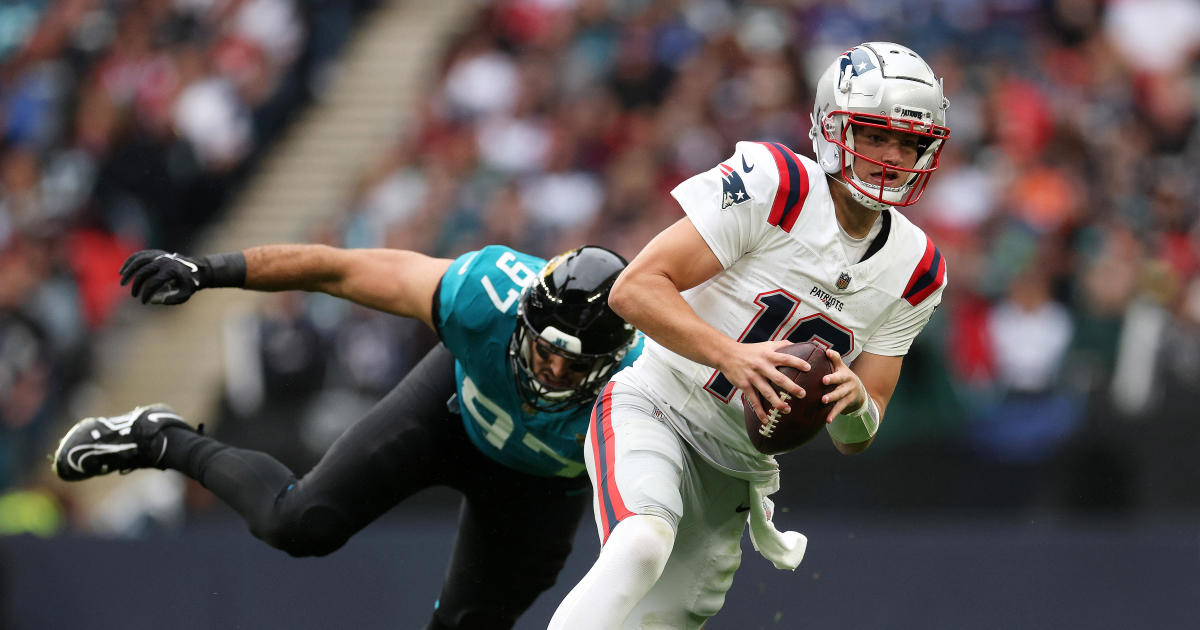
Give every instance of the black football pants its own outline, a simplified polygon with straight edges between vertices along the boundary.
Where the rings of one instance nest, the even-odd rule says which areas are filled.
[[[564,564],[589,498],[587,476],[571,479],[537,477],[512,470],[481,454],[467,438],[461,417],[447,408],[447,401],[455,392],[454,358],[440,343],[383,399],[333,444],[312,471],[298,479],[289,469],[265,453],[241,449],[180,429],[171,429],[164,464],[197,480],[243,516],[255,536],[295,556],[325,555],[341,547],[349,537],[401,501],[420,490],[437,484],[454,488],[464,495],[455,547],[436,610],[426,630],[509,629],[540,593],[551,587]]]

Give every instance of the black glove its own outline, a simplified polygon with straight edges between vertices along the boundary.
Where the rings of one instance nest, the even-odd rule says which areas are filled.
[[[185,302],[197,291],[204,288],[242,286],[245,280],[245,259],[243,253],[223,254],[192,258],[155,249],[136,252],[125,261],[120,270],[122,287],[132,281],[131,295],[136,298],[140,296],[142,303],[175,305]]]

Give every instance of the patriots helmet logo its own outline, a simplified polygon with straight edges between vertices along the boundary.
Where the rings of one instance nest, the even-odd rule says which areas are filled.
[[[749,201],[751,198],[746,190],[746,187],[738,172],[734,169],[724,164],[720,164],[719,168],[722,174],[722,202],[721,209],[725,209],[731,206]]]
[[[866,50],[861,47],[856,47],[843,54],[839,59],[839,77],[845,77],[846,68],[850,66],[851,76],[859,76],[871,70],[877,68],[870,55]]]

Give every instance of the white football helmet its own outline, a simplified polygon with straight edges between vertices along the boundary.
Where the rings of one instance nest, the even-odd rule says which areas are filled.
[[[933,171],[937,169],[941,150],[950,133],[945,124],[949,104],[943,93],[941,81],[923,59],[909,48],[888,42],[869,42],[852,48],[834,60],[817,82],[811,134],[816,159],[827,173],[838,176],[857,202],[879,211],[891,206],[907,206],[916,202],[924,190]],[[867,158],[854,150],[854,129],[867,127],[895,130],[919,136],[918,157],[913,168],[903,168]],[[879,184],[864,182],[854,174],[853,164],[858,157],[884,168],[884,177]],[[885,186],[889,170],[904,175],[895,186]]]

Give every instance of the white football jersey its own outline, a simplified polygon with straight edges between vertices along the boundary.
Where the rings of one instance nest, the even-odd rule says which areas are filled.
[[[847,259],[825,173],[816,163],[778,143],[739,142],[732,158],[683,182],[671,192],[725,269],[709,281],[683,293],[686,300],[702,319],[732,338],[749,343],[775,339],[814,340],[838,350],[849,364],[863,351],[892,356],[905,354],[941,299],[946,282],[946,262],[926,234],[893,208],[882,213],[882,229],[862,261]],[[713,462],[735,471],[767,472],[776,468],[773,458],[758,453],[746,437],[740,393],[716,369],[688,360],[648,338],[641,358],[616,378],[634,382],[687,419],[685,423],[672,421],[688,441]]]

